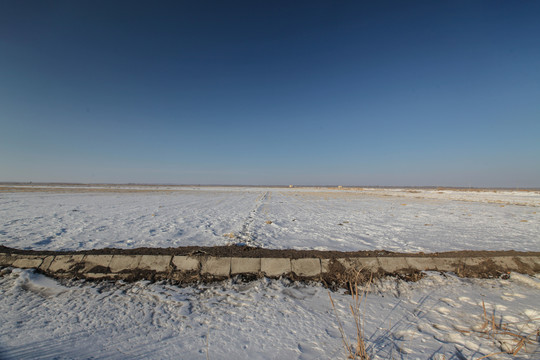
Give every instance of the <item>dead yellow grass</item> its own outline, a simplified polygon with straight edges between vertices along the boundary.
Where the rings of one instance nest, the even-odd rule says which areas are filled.
[[[531,326],[523,326],[529,324],[538,319],[533,319],[520,323],[502,323],[502,321],[496,321],[495,314],[488,315],[484,301],[482,301],[483,315],[483,324],[477,329],[472,331],[458,330],[460,333],[467,334],[476,333],[482,337],[491,339],[500,344],[502,351],[488,354],[475,360],[479,360],[500,354],[510,354],[514,356],[518,355],[521,350],[525,351],[527,346],[535,343],[540,335],[540,329],[537,328],[528,332],[522,330],[525,328],[531,330]]]
[[[359,285],[359,278],[362,273],[358,270],[355,281],[350,281],[348,285],[352,300],[352,302],[349,307],[356,331],[356,337],[355,342],[351,342],[344,329],[331,294],[328,292],[331,303],[335,313],[339,329],[345,349],[348,354],[348,359],[352,359],[369,360],[370,358],[366,347],[364,330],[366,307],[366,297],[369,291],[369,288],[372,282],[372,277],[371,275],[367,283],[360,288]]]

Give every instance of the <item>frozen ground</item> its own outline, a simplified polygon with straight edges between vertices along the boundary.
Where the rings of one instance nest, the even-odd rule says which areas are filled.
[[[403,252],[461,250],[540,250],[540,192],[486,191],[481,192],[396,189],[331,190],[327,189],[125,187],[121,188],[51,189],[44,191],[6,191],[0,185],[0,244],[17,248],[53,250],[68,249],[159,247],[240,243],[270,248],[353,250],[383,249]],[[35,273],[31,270],[5,269],[0,272],[0,359],[346,359],[336,316],[325,288],[319,286],[264,279],[248,283],[228,282],[182,288],[163,283],[147,283],[57,281]],[[376,283],[367,297],[365,315],[365,336],[372,359],[416,359],[451,360],[474,359],[513,348],[519,338],[489,331],[493,326],[482,327],[485,320],[481,301],[486,303],[487,315],[500,327],[505,326],[514,333],[536,340],[540,324],[540,278],[511,274],[509,279],[478,280],[431,273],[416,284],[389,279]],[[348,337],[355,336],[354,324],[349,312],[350,296],[342,292],[331,294]],[[540,359],[538,344],[535,340],[514,357],[506,354],[493,355],[490,359]]]
[[[327,290],[319,286],[264,279],[249,283],[235,283],[231,281],[213,285],[182,288],[161,283],[136,282],[131,284],[113,283],[59,282],[35,273],[31,270],[5,269],[0,279],[0,358],[5,360],[16,359],[298,359],[346,359],[336,316],[330,302]],[[374,359],[477,359],[488,354],[514,348],[519,340],[511,335],[496,334],[493,338],[484,327],[483,300],[486,304],[487,316],[499,326],[506,324],[511,332],[534,339],[516,357],[501,353],[489,359],[540,359],[536,333],[540,326],[540,279],[514,274],[507,280],[471,280],[431,273],[418,283],[386,280],[373,286],[367,298],[365,310],[365,334],[368,351]],[[343,293],[332,293],[334,302],[347,336],[355,336],[354,325],[348,309],[350,297]]]
[[[0,245],[25,249],[58,250],[77,250],[107,247],[129,248],[142,247],[172,247],[192,245],[212,246],[236,243],[275,249],[289,248],[350,251],[380,249],[404,252],[428,252],[458,250],[499,250],[540,251],[540,191],[471,191],[404,189],[360,189],[350,190],[266,188],[158,187],[79,187],[65,192],[59,186],[38,192],[3,192],[0,186]]]

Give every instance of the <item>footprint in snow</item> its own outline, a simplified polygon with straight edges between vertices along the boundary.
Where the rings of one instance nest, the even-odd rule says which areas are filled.
[[[446,315],[450,314],[452,311],[449,309],[445,307],[439,307],[435,308],[435,310],[436,311],[441,314]]]
[[[409,329],[410,330],[401,330],[397,331],[392,334],[395,340],[410,340],[419,335],[418,333],[414,331]]]
[[[452,307],[459,307],[462,305],[460,305],[453,300],[449,298],[441,298],[440,301],[441,301]]]
[[[448,332],[453,330],[453,329],[445,325],[441,324],[433,324],[433,327],[439,330],[444,331],[448,331]]]
[[[465,296],[462,296],[457,299],[462,303],[471,304],[469,305],[474,305],[476,304],[472,302],[470,298]]]
[[[514,316],[509,315],[505,315],[502,317],[502,321],[506,323],[515,323],[519,322],[519,318],[518,318]]]
[[[312,358],[314,357],[319,358],[322,354],[323,356],[324,352],[317,343],[299,343],[298,345],[298,349],[302,354],[301,359],[307,358]],[[304,356],[309,355],[308,357]]]
[[[540,319],[540,311],[535,310],[531,309],[527,309],[523,311],[524,312],[522,313],[528,317],[532,320],[536,320]]]
[[[337,330],[333,328],[327,328],[325,330],[328,336],[330,336],[332,338],[341,338],[341,335],[338,330]]]

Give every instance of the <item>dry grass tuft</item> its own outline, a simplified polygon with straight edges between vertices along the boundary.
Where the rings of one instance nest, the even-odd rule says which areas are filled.
[[[489,354],[476,359],[479,360],[487,358],[496,355],[506,353],[516,357],[521,350],[526,351],[527,345],[532,345],[537,341],[540,334],[540,329],[536,329],[528,332],[522,330],[527,329],[531,330],[532,326],[528,326],[536,319],[532,319],[525,322],[517,323],[508,323],[496,322],[494,313],[488,316],[484,301],[482,301],[484,321],[481,327],[474,332],[479,333],[481,337],[482,337],[491,339],[500,344],[501,350],[504,351]],[[463,333],[471,333],[468,331],[460,331]]]
[[[361,271],[358,271],[355,281],[351,281],[348,283],[352,302],[349,306],[356,330],[356,343],[351,342],[346,334],[331,294],[328,292],[330,300],[336,316],[343,343],[348,354],[348,359],[370,360],[370,358],[366,348],[364,328],[366,308],[366,297],[369,291],[369,288],[372,282],[372,277],[370,276],[369,281],[360,288],[359,287]]]
[[[228,238],[232,239],[236,238],[236,235],[235,234],[231,232],[232,233],[227,233],[223,234],[224,237],[228,237]]]

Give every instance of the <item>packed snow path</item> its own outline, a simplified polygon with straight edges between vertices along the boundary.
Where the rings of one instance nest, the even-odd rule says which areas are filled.
[[[145,247],[173,247],[194,245],[205,246],[237,244],[279,249],[307,249],[348,251],[380,249],[403,252],[429,252],[459,250],[499,250],[540,251],[540,192],[476,192],[381,189],[347,191],[304,189],[254,188],[193,188],[171,191],[166,188],[158,188],[152,192],[0,192],[0,245],[23,249],[54,250],[78,250],[108,247],[126,248]]]

